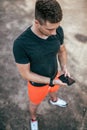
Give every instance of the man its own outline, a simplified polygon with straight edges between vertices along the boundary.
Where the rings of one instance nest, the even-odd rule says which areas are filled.
[[[29,105],[29,110],[31,115],[31,119],[30,123],[31,127],[31,130],[38,130],[38,122],[36,117],[36,113],[38,106],[44,99],[49,92],[50,98],[50,102],[52,105],[56,105],[62,107],[66,107],[67,103],[63,100],[59,98],[58,98],[56,93],[58,90],[60,86],[66,86],[66,83],[64,83],[58,79],[59,74],[58,71],[58,64],[57,60],[58,58],[61,68],[62,72],[66,75],[65,76],[69,75],[69,74],[66,67],[66,50],[64,44],[63,45],[64,36],[62,27],[60,26],[60,22],[62,19],[62,12],[61,8],[59,4],[56,0],[38,0],[36,1],[35,10],[35,19],[32,26],[31,26],[26,30],[15,40],[13,48],[13,51],[17,67],[22,77],[28,81],[28,93],[30,102]]]

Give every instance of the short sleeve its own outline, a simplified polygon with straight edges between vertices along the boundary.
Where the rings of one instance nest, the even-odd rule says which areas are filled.
[[[61,46],[64,42],[64,32],[62,27],[60,25],[57,30],[57,34],[59,38]]]
[[[16,63],[25,64],[29,63],[29,59],[23,47],[23,43],[19,43],[21,42],[15,40],[13,46],[13,53],[15,60]]]

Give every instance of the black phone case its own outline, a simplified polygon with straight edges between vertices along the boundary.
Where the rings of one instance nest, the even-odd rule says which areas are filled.
[[[63,73],[62,75],[58,77],[62,82],[67,83],[67,85],[71,85],[76,82],[75,81],[75,80],[70,77],[66,76],[66,78]]]

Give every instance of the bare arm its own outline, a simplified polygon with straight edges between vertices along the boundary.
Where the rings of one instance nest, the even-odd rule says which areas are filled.
[[[60,49],[58,53],[58,58],[62,71],[64,68],[65,67],[66,67],[67,60],[67,56],[66,49],[64,45],[61,45]]]
[[[34,81],[32,82],[40,83],[49,84],[50,82],[50,78],[48,77],[42,76],[37,74],[30,71],[30,64],[20,64],[16,63],[18,69],[20,73],[23,78],[29,81]],[[55,80],[55,78],[53,82],[55,84],[57,84],[65,86],[66,85],[59,80]]]
[[[65,75],[66,77],[66,75],[70,76],[70,75],[67,69],[67,54],[66,49],[64,45],[61,45],[60,49],[58,53],[58,58],[61,68],[61,69]]]
[[[30,64],[20,64],[16,63],[18,69],[20,73],[23,78],[29,81],[31,81],[39,83],[49,84],[50,82],[50,78],[48,77],[42,76],[37,74],[30,71]]]
[[[66,66],[67,62],[67,56],[66,49],[64,45],[61,45],[60,49],[58,53],[58,58],[62,72],[66,75],[64,76],[68,75],[69,77],[70,75],[68,71]],[[54,79],[53,82],[55,84],[59,84],[63,86],[66,86],[67,84],[62,82],[62,81],[58,79],[59,80]]]

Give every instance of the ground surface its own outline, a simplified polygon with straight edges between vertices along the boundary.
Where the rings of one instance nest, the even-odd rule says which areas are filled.
[[[70,87],[62,88],[60,90],[58,94],[61,97],[68,101],[69,104],[67,108],[62,108],[51,106],[48,102],[48,97],[44,100],[40,106],[38,111],[39,125],[40,130],[87,130],[87,75],[87,0],[72,0],[74,1],[68,0],[60,0],[60,3],[63,9],[64,13],[64,17],[62,23],[63,29],[64,27],[65,37],[65,44],[67,49],[68,55],[68,68],[72,75],[76,80],[76,83]],[[12,52],[12,48],[14,39],[28,27],[32,22],[34,14],[34,5],[35,1],[33,0],[0,0],[0,130],[28,130],[28,126],[30,115],[29,116],[28,105],[28,101],[27,92],[26,81],[21,78],[16,67],[13,56]]]

